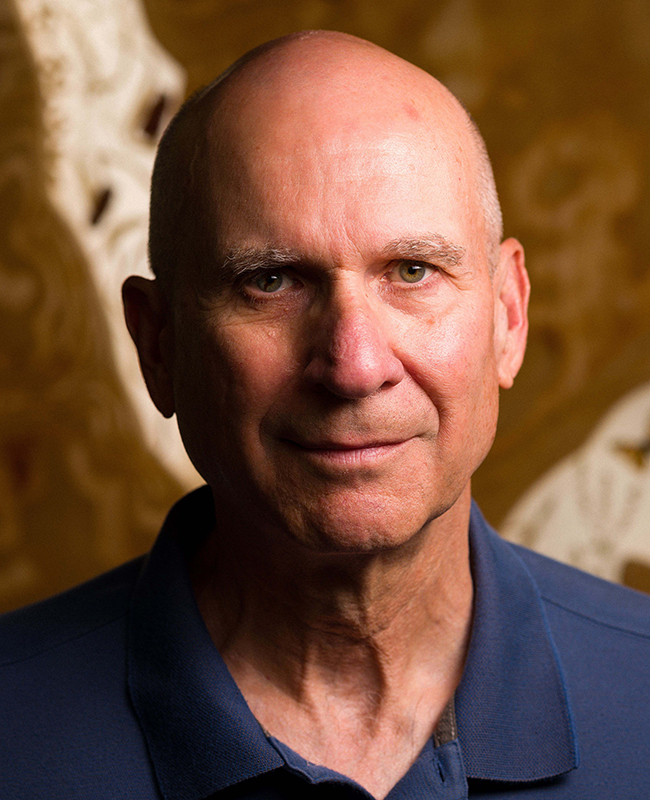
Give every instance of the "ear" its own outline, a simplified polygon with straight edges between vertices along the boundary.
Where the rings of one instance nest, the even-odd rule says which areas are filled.
[[[528,328],[528,317],[527,313],[530,285],[525,263],[523,247],[516,239],[510,238],[501,243],[499,263],[493,279],[495,295],[495,340],[499,385],[505,389],[510,388],[523,360],[526,344]]]
[[[173,329],[170,310],[157,281],[144,278],[140,276],[131,276],[123,283],[122,296],[127,327],[137,349],[141,368],[149,393],[158,410],[166,417],[171,417],[175,411],[172,374],[173,352]]]

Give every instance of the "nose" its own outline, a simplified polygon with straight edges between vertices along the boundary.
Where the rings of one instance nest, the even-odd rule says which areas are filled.
[[[399,383],[404,376],[403,364],[394,352],[388,336],[387,321],[365,298],[348,296],[330,298],[327,306],[315,320],[313,335],[305,376],[309,382],[323,386],[333,394],[346,399],[360,399],[373,394],[383,387]]]

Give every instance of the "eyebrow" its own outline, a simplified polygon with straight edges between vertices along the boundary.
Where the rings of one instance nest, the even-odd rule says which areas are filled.
[[[457,267],[461,265],[466,251],[463,246],[456,244],[439,234],[434,234],[423,237],[409,237],[396,239],[388,243],[382,250],[383,257],[402,258],[417,261],[425,261],[443,267]]]
[[[422,237],[404,237],[393,240],[386,244],[380,252],[381,257],[389,259],[399,258],[417,261],[424,261],[444,267],[456,267],[461,265],[465,252],[465,248],[438,234],[433,234]],[[222,260],[221,267],[224,272],[235,278],[240,278],[262,270],[271,270],[310,261],[297,251],[288,248],[266,247],[234,248],[229,250]]]
[[[298,252],[290,249],[270,247],[256,248],[230,249],[222,261],[222,268],[228,271],[233,276],[237,277],[258,271],[271,269],[298,263],[305,260]]]

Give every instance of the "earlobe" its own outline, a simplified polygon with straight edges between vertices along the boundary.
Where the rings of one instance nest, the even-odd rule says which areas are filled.
[[[510,238],[502,242],[499,263],[494,279],[496,298],[495,321],[495,339],[499,384],[504,389],[510,388],[523,360],[526,344],[528,328],[528,304],[530,285],[525,263],[523,247],[516,239]]]
[[[172,374],[173,346],[172,323],[168,306],[156,281],[137,276],[130,276],[123,285],[122,294],[126,324],[137,350],[142,373],[150,395],[158,410],[166,417],[171,417],[175,411]]]

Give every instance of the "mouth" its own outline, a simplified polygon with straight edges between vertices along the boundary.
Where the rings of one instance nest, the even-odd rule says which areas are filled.
[[[355,442],[328,441],[308,442],[298,442],[291,440],[285,440],[300,453],[309,458],[318,462],[347,467],[358,466],[369,466],[380,462],[397,454],[406,446],[410,439],[399,439],[387,441],[370,440]]]

